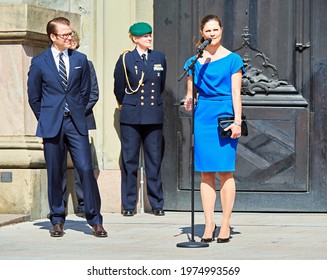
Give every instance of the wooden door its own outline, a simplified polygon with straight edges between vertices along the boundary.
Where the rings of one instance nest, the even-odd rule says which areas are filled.
[[[165,151],[162,170],[165,196],[165,209],[177,211],[190,210],[192,182],[191,133],[192,123],[190,114],[184,111],[180,105],[186,93],[186,76],[181,82],[177,79],[182,75],[184,62],[195,53],[194,43],[199,37],[199,24],[204,15],[215,13],[222,19],[224,31],[222,44],[229,49],[239,53],[250,70],[257,69],[263,77],[257,84],[251,84],[243,89],[243,109],[248,118],[249,136],[240,138],[235,176],[237,187],[235,211],[258,211],[323,212],[327,210],[326,155],[326,75],[326,32],[323,27],[326,20],[327,2],[308,0],[230,0],[226,1],[220,0],[154,0],[154,47],[165,52],[167,56],[168,72],[165,95],[165,122],[164,126],[165,144]],[[202,210],[199,192],[200,174],[195,173],[194,178],[195,200],[195,210]],[[247,71],[250,77],[244,77],[244,85],[259,74]],[[215,210],[220,211],[219,196]]]

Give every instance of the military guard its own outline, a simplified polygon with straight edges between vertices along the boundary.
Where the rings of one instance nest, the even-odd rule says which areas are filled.
[[[134,51],[127,51],[120,55],[115,67],[114,74],[114,93],[116,97],[120,111],[120,133],[122,162],[121,171],[122,175],[121,188],[121,195],[123,211],[123,216],[134,216],[137,202],[137,176],[139,164],[140,146],[143,145],[147,191],[148,198],[154,215],[161,216],[165,215],[164,208],[164,202],[161,175],[161,165],[163,153],[163,130],[164,112],[162,94],[164,90],[166,77],[166,58],[164,53],[150,49],[152,42],[152,27],[147,23],[143,22],[139,22],[132,25],[129,30],[131,40],[135,45]]]

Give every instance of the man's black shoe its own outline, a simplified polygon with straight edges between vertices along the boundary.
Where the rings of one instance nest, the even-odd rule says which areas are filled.
[[[134,211],[132,210],[124,210],[123,212],[123,216],[134,216]]]
[[[156,216],[164,216],[165,214],[164,210],[160,209],[153,209],[153,214]]]

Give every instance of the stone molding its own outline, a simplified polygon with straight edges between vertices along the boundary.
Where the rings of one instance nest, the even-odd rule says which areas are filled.
[[[22,52],[12,47],[8,53],[8,57],[12,58],[13,55],[20,55],[25,53],[25,57],[23,61],[28,60],[29,55],[35,55],[40,52],[45,48],[49,46],[49,41],[46,32],[46,26],[49,20],[58,16],[68,17],[74,29],[79,30],[81,17],[79,14],[25,4],[0,4],[0,44],[4,47],[18,45],[27,45],[29,48],[27,52]],[[21,135],[21,126],[15,126],[11,125],[18,119],[8,115],[6,121],[3,125],[9,125],[12,132],[20,135],[14,135],[10,136],[0,135],[0,168],[20,168],[25,169],[32,168],[45,168],[42,139],[33,136]],[[9,83],[3,85],[2,90],[8,95],[4,99],[5,104],[2,106],[11,107],[15,103],[15,109],[24,112],[30,110],[29,105],[20,97],[25,95],[23,86],[23,93],[16,80],[17,75],[9,75]],[[21,64],[21,60],[17,60],[11,59],[9,62],[17,63],[17,65],[12,65],[6,70],[10,73],[27,73],[29,65],[25,63]],[[28,117],[23,114],[24,120],[19,120],[19,122],[24,123],[29,121]]]
[[[47,22],[58,15],[69,18],[74,29],[79,30],[80,24],[80,15],[75,13],[60,11],[52,9],[45,9],[47,8],[26,4],[0,4],[0,44],[22,44],[40,47],[48,47],[49,41],[46,32],[46,26]]]
[[[45,164],[43,152],[43,148],[42,139],[32,136],[0,136],[0,169],[13,168],[20,168],[24,169],[33,168],[45,168]]]

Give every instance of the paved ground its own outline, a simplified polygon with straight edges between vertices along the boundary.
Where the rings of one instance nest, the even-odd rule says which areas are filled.
[[[233,213],[232,220],[232,240],[226,244],[211,243],[209,247],[197,248],[204,228],[202,213],[194,213],[194,238],[192,242],[191,212],[166,212],[166,216],[160,217],[145,213],[136,215],[132,217],[124,217],[119,214],[104,214],[104,226],[109,234],[109,238],[95,238],[85,220],[74,215],[68,215],[65,226],[65,235],[61,238],[51,238],[49,234],[50,224],[49,220],[24,221],[25,217],[10,215],[0,215],[0,260],[55,260],[59,259],[74,260],[210,260],[327,260],[327,214],[293,214],[259,213]],[[216,221],[219,226],[221,214],[216,212]],[[185,244],[186,248],[178,247]]]
[[[27,217],[16,215],[0,215],[0,275],[8,275],[14,279],[54,280],[65,279],[91,280],[106,277],[115,280],[148,280],[158,279],[173,280],[177,279],[200,280],[235,279],[239,280],[313,279],[325,279],[327,260],[327,214],[233,213],[232,220],[232,240],[225,244],[212,243],[207,247],[201,247],[199,242],[204,228],[202,213],[195,213],[194,226],[191,226],[192,214],[187,212],[166,212],[166,216],[159,217],[144,213],[131,217],[124,217],[119,214],[104,214],[104,225],[109,234],[109,238],[95,238],[85,220],[69,214],[65,226],[65,235],[61,238],[53,238],[49,237],[50,222],[46,219],[26,222]],[[222,214],[216,213],[216,221],[218,225]]]

